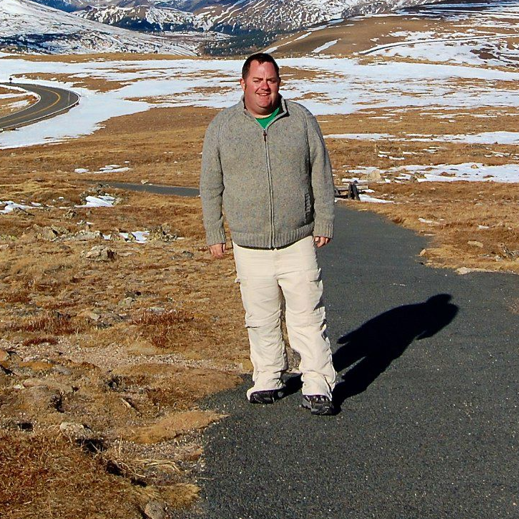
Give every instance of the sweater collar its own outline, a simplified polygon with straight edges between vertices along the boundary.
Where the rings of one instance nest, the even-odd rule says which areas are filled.
[[[283,116],[290,114],[289,113],[286,101],[280,94],[280,111],[276,118]],[[239,105],[244,113],[249,117],[255,119],[255,117],[246,109],[245,104],[245,98],[243,94],[240,100]]]

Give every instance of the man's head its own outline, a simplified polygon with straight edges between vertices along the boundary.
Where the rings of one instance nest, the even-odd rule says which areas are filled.
[[[246,109],[255,117],[264,117],[270,115],[278,106],[280,97],[279,93],[279,89],[281,81],[279,75],[279,67],[273,58],[269,54],[259,53],[250,56],[245,62],[242,69],[242,76],[240,83],[244,92],[245,102]]]

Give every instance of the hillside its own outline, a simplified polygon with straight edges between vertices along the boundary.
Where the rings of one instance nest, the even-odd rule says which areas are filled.
[[[199,41],[196,36],[178,35],[167,38],[142,34],[113,27],[88,20],[27,0],[1,0],[0,5],[0,49],[28,52],[45,53],[73,53],[78,54],[98,52],[130,52],[161,53],[185,56],[195,56]]]

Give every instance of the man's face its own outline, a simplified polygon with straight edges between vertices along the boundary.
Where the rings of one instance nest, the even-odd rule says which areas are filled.
[[[268,62],[260,63],[254,60],[250,66],[249,74],[246,79],[241,79],[240,83],[244,92],[246,109],[255,117],[262,117],[267,116],[273,112],[277,107],[279,102],[279,95],[280,79],[273,64]]]

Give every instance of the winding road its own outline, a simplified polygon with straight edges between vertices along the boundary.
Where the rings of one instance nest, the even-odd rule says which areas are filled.
[[[33,84],[21,83],[0,83],[0,86],[14,87],[35,93],[39,96],[39,100],[31,106],[4,117],[0,117],[0,131],[16,129],[16,128],[27,125],[58,115],[67,111],[79,103],[79,95],[72,91],[54,87]]]

